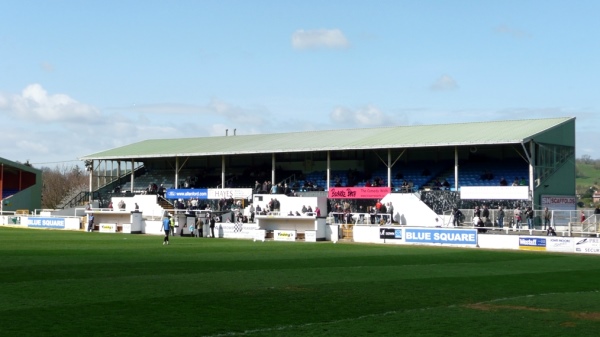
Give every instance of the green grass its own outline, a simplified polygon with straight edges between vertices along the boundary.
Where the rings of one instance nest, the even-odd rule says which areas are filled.
[[[244,240],[173,238],[170,246],[163,246],[161,237],[154,236],[17,229],[0,227],[0,331],[6,336],[401,336],[589,336],[597,334],[600,324],[600,256],[432,247],[318,243],[254,242]]]

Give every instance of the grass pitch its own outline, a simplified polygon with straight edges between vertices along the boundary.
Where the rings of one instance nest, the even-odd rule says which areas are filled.
[[[499,251],[436,247],[317,243],[257,242],[238,240],[174,237],[169,246],[162,246],[162,237],[155,236],[18,229],[0,227],[0,331],[5,336],[406,336],[593,336],[600,330],[600,256],[516,251]]]

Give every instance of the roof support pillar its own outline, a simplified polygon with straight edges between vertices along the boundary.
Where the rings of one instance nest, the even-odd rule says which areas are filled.
[[[535,149],[533,140],[529,140],[529,153],[524,143],[522,142],[521,144],[523,148],[527,161],[529,165],[529,199],[532,203],[532,209],[533,207],[533,189],[534,183],[533,179],[534,173],[534,151]]]
[[[458,148],[459,147],[455,146],[454,151],[454,162],[455,160],[454,169],[454,186],[457,193],[459,189],[459,182],[458,178],[459,174],[459,169],[458,152]]]
[[[103,178],[103,182],[102,186],[105,186],[107,183],[107,162],[109,161],[105,160],[104,161],[104,165]]]
[[[97,184],[96,188],[97,187],[98,189],[101,185],[100,184],[100,170],[101,172],[100,167],[102,162],[100,159],[98,162],[97,170],[98,172],[96,176]]]
[[[178,184],[179,178],[179,159],[176,155],[175,160],[175,175],[174,188],[177,189],[179,188]]]
[[[327,161],[326,186],[325,190],[328,191],[330,187],[330,183],[331,159],[331,152],[329,151],[327,151]]]
[[[403,150],[392,163],[391,158],[391,149],[388,149],[388,157],[387,161],[383,161],[385,160],[376,152],[374,152],[375,154],[384,165],[386,165],[388,171],[387,178],[388,183],[387,186],[391,188],[391,170],[392,168],[395,164],[402,156],[405,153],[406,149]]]
[[[134,161],[135,160],[131,159],[131,168],[130,181],[131,191],[130,191],[133,196],[134,186]]]
[[[117,185],[120,189],[121,182],[121,160],[117,161]]]
[[[93,180],[94,164],[94,160],[91,160],[91,166],[89,166],[89,202],[92,203],[93,199]]]
[[[391,149],[388,148],[388,152],[387,173],[387,187],[391,188],[391,171],[392,167],[391,158]]]
[[[530,141],[530,153],[529,174],[529,195],[532,207],[532,209],[535,209],[533,194],[534,188],[534,178],[535,158],[535,145],[533,141]]]
[[[276,165],[275,153],[272,153],[272,162],[271,177],[271,181],[272,185],[276,185],[275,179],[276,179],[275,173]],[[267,191],[267,193],[270,193],[270,191]]]
[[[225,188],[226,187],[225,184],[226,169],[225,164],[226,166],[225,159],[225,155],[222,155],[221,162],[221,167],[222,165],[221,172],[221,188]]]

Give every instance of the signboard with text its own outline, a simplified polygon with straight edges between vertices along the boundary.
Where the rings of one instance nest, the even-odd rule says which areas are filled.
[[[447,245],[477,246],[477,229],[448,229],[436,228],[432,229],[428,228],[404,228],[404,239],[406,243],[440,244]]]
[[[223,189],[167,189],[165,196],[168,199],[231,199],[229,198],[238,199],[246,199],[252,196],[252,189],[248,188],[225,188]]]
[[[576,253],[599,254],[600,254],[600,238],[579,238],[578,240],[576,239],[574,247]]]
[[[44,218],[40,217],[40,218],[31,217],[27,219],[27,226],[31,228],[38,228],[61,229],[65,229],[65,218]]]
[[[99,232],[104,233],[116,233],[117,231],[117,224],[115,223],[100,223],[99,226]]]
[[[392,239],[401,240],[403,236],[402,235],[402,229],[400,228],[380,228],[379,231],[379,235],[380,239]]]
[[[519,237],[519,249],[524,250],[531,250],[542,251],[546,250],[546,245],[547,243],[546,238],[530,237]]]
[[[551,210],[577,210],[577,200],[576,196],[572,195],[542,195],[541,199],[541,203],[542,209],[547,207]]]
[[[288,230],[274,230],[274,240],[277,241],[295,241],[296,239],[296,231]]]
[[[575,238],[569,237],[565,237],[549,236],[546,240],[546,251],[563,252],[574,252],[574,244]]]
[[[328,198],[333,199],[382,199],[391,192],[391,188],[387,187],[331,187],[328,192]]]

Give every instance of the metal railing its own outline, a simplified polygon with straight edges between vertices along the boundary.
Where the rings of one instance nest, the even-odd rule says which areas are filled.
[[[550,210],[550,220],[547,226],[545,223],[544,216],[544,210],[535,210],[533,218],[533,228],[528,228],[528,224],[524,210],[521,210],[521,220],[518,222],[515,216],[514,209],[506,209],[503,224],[503,228],[499,227],[498,216],[498,209],[490,209],[490,215],[483,227],[473,225],[474,209],[461,209],[463,216],[459,223],[461,228],[482,228],[490,230],[504,229],[507,233],[511,230],[538,232],[546,233],[548,226],[552,227],[558,233],[562,233],[563,236],[584,235],[595,235],[600,237],[600,214],[594,214],[594,210],[587,209],[583,210]],[[451,209],[443,212],[445,221],[442,222],[446,226],[452,226],[454,222]],[[581,221],[581,215],[582,211],[586,218],[582,223]]]

